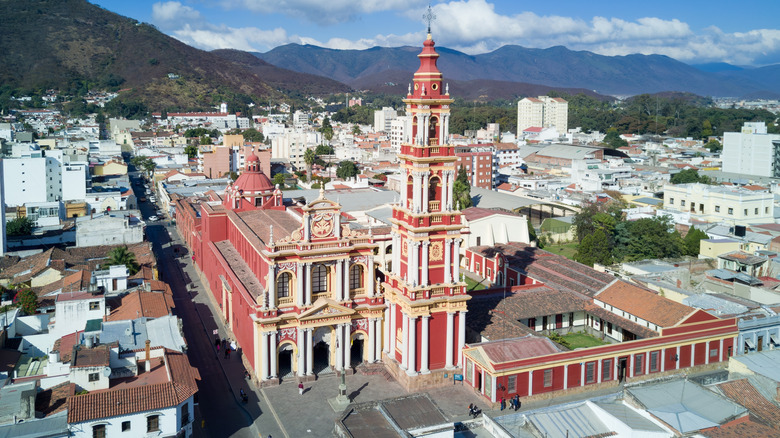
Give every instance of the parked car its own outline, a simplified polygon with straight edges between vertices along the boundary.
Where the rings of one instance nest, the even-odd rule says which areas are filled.
[[[154,222],[159,220],[159,218],[155,215],[153,215],[148,218],[148,219],[150,222]]]
[[[138,199],[142,202],[145,202],[147,199],[146,198],[142,196],[143,197],[141,197]]]

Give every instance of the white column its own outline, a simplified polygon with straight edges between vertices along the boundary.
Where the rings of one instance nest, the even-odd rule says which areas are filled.
[[[451,275],[452,271],[451,262],[451,245],[452,239],[444,239],[443,243],[444,261],[445,268],[444,269],[444,280],[443,280],[445,284],[451,282]]]
[[[635,369],[634,371],[635,365],[635,354],[631,354],[630,357],[629,361],[630,365],[630,373],[629,377],[633,378],[635,373]]]
[[[347,369],[351,367],[351,323],[345,323],[343,327],[345,343],[344,344],[344,369]]]
[[[312,295],[311,272],[311,263],[305,263],[305,274],[306,272],[305,281],[305,305],[309,307],[312,303]]]
[[[462,350],[465,344],[466,315],[466,311],[460,311],[458,315],[458,339],[457,343],[458,347],[457,349],[458,361],[458,367],[462,366]]]
[[[268,303],[268,307],[272,309],[276,307],[276,294],[275,290],[276,276],[276,269],[275,265],[269,266],[267,296]]]
[[[528,393],[529,396],[533,395],[533,370],[532,370],[528,372],[529,377],[528,388],[529,388]]]
[[[709,364],[709,360],[710,354],[709,356],[710,345],[710,341],[706,341],[705,348],[705,364]]]
[[[585,374],[586,364],[583,362],[580,367],[580,375],[581,373],[580,380],[580,386],[584,386],[586,385]]]
[[[313,375],[313,328],[305,329],[306,335],[306,375]]]
[[[345,259],[343,263],[344,267],[343,268],[343,300],[345,301],[349,299],[350,290],[349,275],[350,263],[349,259]]]
[[[342,290],[343,286],[343,265],[342,260],[336,260],[335,264],[334,289],[333,293],[331,296],[331,298],[337,301],[343,301],[343,294]]]
[[[396,275],[400,275],[401,271],[400,267],[401,261],[402,249],[402,245],[404,244],[403,240],[400,235],[396,235],[396,241],[393,247],[393,271]]]
[[[448,144],[449,132],[449,125],[450,115],[448,114],[443,115],[444,121],[444,126],[442,130],[440,144],[443,145]]]
[[[719,350],[719,357],[721,361],[727,360],[725,354],[723,350],[723,344],[724,340],[722,339],[720,339]]]
[[[421,205],[421,196],[420,198],[421,190],[421,176],[420,172],[413,172],[413,199],[412,212],[419,212]]]
[[[441,201],[441,211],[448,211],[448,201],[449,203],[448,195],[449,171],[442,171],[442,181],[441,194],[442,192]]]
[[[565,365],[564,367],[563,388],[564,390],[568,388],[568,371],[569,365]]]
[[[336,359],[336,371],[343,371],[343,361],[344,357],[343,350],[345,347],[344,335],[343,337],[344,331],[341,325],[337,325],[335,329],[336,334],[337,344],[335,351]]]
[[[661,350],[661,362],[660,371],[663,372],[666,370],[665,364],[666,360],[666,350],[667,349],[663,348]]]
[[[429,136],[428,138],[429,130],[429,124],[430,118],[429,114],[424,114],[426,115],[423,115],[424,124],[423,141],[423,145],[428,146],[429,144]]]
[[[426,315],[422,316],[421,349],[421,362],[420,371],[423,375],[429,373],[429,324],[430,316]]]
[[[375,279],[374,274],[375,276],[374,263],[373,256],[367,256],[366,279],[366,292],[367,296],[372,297],[375,295]]]
[[[597,378],[596,382],[599,383],[603,382],[602,381],[602,360],[600,359],[596,361],[597,367],[596,365]]]
[[[277,364],[278,348],[277,341],[278,337],[277,336],[277,332],[270,332],[270,362],[271,366],[270,373],[270,377],[274,378],[278,376]]]
[[[453,281],[457,283],[460,279],[459,266],[459,251],[461,239],[454,239],[454,247],[452,256],[453,258]]]
[[[304,303],[305,298],[304,281],[304,264],[298,262],[296,272],[297,281],[296,298],[296,302],[298,307],[302,307]]]
[[[454,313],[447,312],[446,333],[446,343],[445,368],[453,368],[453,347]]]
[[[391,315],[391,311],[390,311],[392,304],[389,304],[387,308],[385,309],[383,323],[384,321],[384,327],[383,340],[384,338],[383,347],[383,351],[389,355],[390,349]]]
[[[680,346],[677,346],[676,349],[676,354],[675,369],[679,369],[680,359]]]
[[[407,338],[408,340],[408,345],[407,349],[409,358],[407,363],[408,365],[407,374],[413,375],[417,373],[416,362],[416,325],[417,317],[408,317],[409,323],[408,325],[409,329]]]
[[[453,171],[449,171],[450,175],[450,181],[449,185],[447,189],[448,197],[449,202],[448,207],[449,210],[452,210],[454,206],[454,183],[456,175],[457,174]]]
[[[268,348],[268,333],[262,331],[261,336],[261,346],[260,344],[262,362],[260,374],[260,380],[267,380],[268,378],[269,359]]]
[[[296,341],[298,350],[297,367],[297,376],[301,376],[305,375],[306,342],[304,329],[299,327],[297,330],[297,334]]]
[[[408,333],[409,327],[408,320],[408,316],[402,313],[401,315],[402,321],[403,341],[403,345],[401,353],[402,357],[402,361],[401,366],[404,370],[408,369]]]
[[[423,180],[423,184],[422,199],[423,197],[422,206],[422,211],[426,213],[430,211],[429,208],[429,194],[430,172],[424,172],[422,176]]]
[[[430,242],[425,240],[422,244],[422,254],[421,261],[422,273],[421,271],[422,278],[420,283],[424,286],[428,285],[429,257],[428,255]]]
[[[375,350],[375,362],[381,361],[381,357],[382,343],[380,342],[382,329],[381,323],[381,319],[376,317],[375,321],[376,327],[375,337],[376,335]]]
[[[376,334],[375,325],[375,319],[370,317],[367,321],[367,334],[368,338],[367,343],[368,343],[367,352],[367,362],[372,364],[375,360],[374,354],[375,348],[375,338]]]

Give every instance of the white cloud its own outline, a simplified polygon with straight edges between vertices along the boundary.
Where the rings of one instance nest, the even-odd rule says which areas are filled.
[[[201,14],[196,10],[189,6],[186,6],[177,1],[170,1],[166,2],[159,2],[152,5],[152,19],[157,23],[164,26],[165,25],[173,24],[190,21],[201,20]]]
[[[265,14],[280,13],[295,17],[302,17],[319,24],[330,25],[355,20],[361,15],[387,11],[404,10],[424,3],[424,0],[363,0],[359,1],[351,0],[221,0],[220,4],[224,7],[230,9],[242,9]]]

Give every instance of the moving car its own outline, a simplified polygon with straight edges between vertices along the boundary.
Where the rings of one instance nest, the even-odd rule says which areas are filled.
[[[148,218],[148,219],[150,222],[154,222],[159,220],[159,218],[155,215],[153,215]]]

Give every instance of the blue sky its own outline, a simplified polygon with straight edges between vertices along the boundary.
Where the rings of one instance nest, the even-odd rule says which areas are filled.
[[[773,0],[712,1],[689,0],[657,0],[650,2],[591,0],[550,0],[539,2],[503,0],[478,0],[434,1],[430,2],[437,17],[431,28],[438,44],[473,54],[484,53],[508,44],[540,48],[562,45],[574,50],[586,50],[606,55],[663,54],[688,63],[725,62],[742,65],[763,65],[780,63],[780,32],[777,19],[780,15],[780,2]],[[162,31],[191,45],[208,50],[227,48],[265,52],[277,46],[290,43],[305,43],[340,49],[360,49],[376,46],[419,45],[425,32],[422,16],[428,4],[425,0],[166,0],[90,0],[108,10],[156,25]]]

